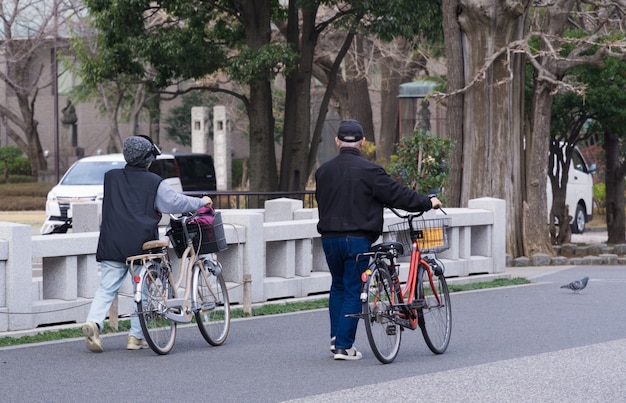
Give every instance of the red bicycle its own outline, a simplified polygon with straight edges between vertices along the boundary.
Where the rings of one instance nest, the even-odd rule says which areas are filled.
[[[448,248],[448,239],[447,230],[451,218],[419,219],[423,213],[402,215],[396,209],[389,209],[405,221],[388,227],[396,240],[373,245],[367,253],[360,254],[356,259],[369,258],[368,267],[362,276],[362,314],[369,343],[374,354],[381,363],[391,363],[398,355],[403,328],[414,330],[420,328],[427,346],[434,354],[442,354],[448,347],[451,335],[451,306],[449,292],[444,273],[445,267],[435,254]],[[399,265],[396,260],[410,250],[409,274],[403,287],[399,277]]]

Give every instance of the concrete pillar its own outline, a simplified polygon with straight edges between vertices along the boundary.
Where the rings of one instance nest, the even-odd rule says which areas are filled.
[[[216,176],[216,187],[218,191],[224,191],[232,188],[231,144],[230,121],[225,106],[215,106],[213,110],[214,122],[213,121],[214,141],[214,161]]]
[[[6,253],[7,257],[6,264],[4,268],[5,282],[0,284],[5,286],[4,295],[5,304],[9,315],[5,316],[6,322],[0,318],[0,331],[29,329],[33,327],[33,316],[24,313],[32,312],[33,307],[32,282],[32,264],[31,227],[27,225],[4,222],[0,223],[0,240],[8,241]],[[11,312],[18,312],[18,314],[11,314]]]
[[[209,139],[210,117],[209,113],[210,111],[208,107],[191,107],[191,117],[192,121],[191,128],[191,151],[195,153],[209,153]]]
[[[95,202],[88,202],[84,203],[71,203],[72,217],[72,233],[94,232],[98,232],[100,228],[100,221],[101,207]]]
[[[266,269],[266,252],[265,254],[266,243],[264,233],[263,214],[257,211],[245,210],[221,210],[224,225],[232,224],[244,227],[246,232],[245,237],[245,242],[242,250],[236,245],[229,245],[229,249],[224,252],[220,252],[218,256],[223,266],[223,271],[226,271],[227,280],[231,279],[238,283],[242,281],[249,274],[251,279],[250,288],[250,299],[252,303],[265,302],[264,285]],[[238,270],[239,274],[233,278],[232,270]],[[237,292],[238,288],[232,291]]]
[[[504,272],[506,268],[506,209],[506,203],[503,199],[487,198],[483,198],[473,199],[468,201],[468,207],[470,208],[489,210],[494,213],[494,222],[490,236],[491,243],[490,248],[494,264],[494,273]],[[474,237],[474,231],[471,236]]]

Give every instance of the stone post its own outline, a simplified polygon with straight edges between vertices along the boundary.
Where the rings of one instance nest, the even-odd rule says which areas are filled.
[[[195,153],[209,153],[209,126],[210,122],[209,107],[191,107],[191,114],[192,123],[191,128],[191,151]]]
[[[3,288],[0,292],[0,303],[4,298],[7,315],[0,319],[0,331],[31,329],[33,325],[33,315],[24,314],[32,311],[33,307],[32,280],[32,262],[31,227],[27,225],[5,222],[1,222],[0,227],[0,240],[8,242],[6,252],[6,265],[0,262],[0,273],[5,281],[0,283]]]
[[[506,268],[506,209],[506,203],[503,199],[490,198],[487,197],[483,198],[473,199],[468,201],[468,207],[470,208],[489,210],[493,212],[494,216],[494,221],[492,233],[490,239],[492,243],[490,247],[494,265],[493,272],[498,273],[504,272]]]
[[[216,187],[218,191],[230,190],[232,186],[231,145],[231,141],[230,124],[227,112],[225,106],[214,106],[214,162],[216,174]]]

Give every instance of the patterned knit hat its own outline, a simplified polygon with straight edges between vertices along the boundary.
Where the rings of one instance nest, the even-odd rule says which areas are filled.
[[[141,136],[131,136],[124,141],[123,150],[123,154],[126,161],[129,165],[139,167],[145,167],[150,163],[155,160],[156,157],[153,151],[153,144],[147,137]]]

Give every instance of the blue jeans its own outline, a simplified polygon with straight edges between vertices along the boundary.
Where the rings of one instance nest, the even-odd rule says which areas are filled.
[[[102,331],[104,326],[104,322],[107,316],[113,300],[117,292],[126,278],[128,272],[129,266],[122,262],[110,261],[101,261],[101,279],[90,308],[86,322],[95,322]],[[143,334],[137,315],[131,315],[131,328],[128,334],[139,339],[143,339]]]
[[[322,238],[322,245],[331,274],[332,278],[329,301],[330,329],[330,337],[336,337],[335,344],[335,349],[348,349],[352,347],[355,340],[358,323],[358,317],[345,317],[348,315],[361,313],[361,303],[360,299],[361,285],[361,274],[367,267],[368,259],[360,259],[358,266],[355,259],[357,254],[369,251],[371,243],[366,237],[359,237],[341,236],[341,237]]]

